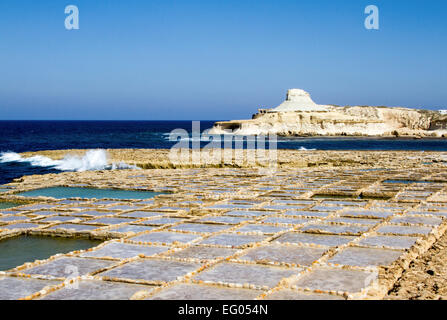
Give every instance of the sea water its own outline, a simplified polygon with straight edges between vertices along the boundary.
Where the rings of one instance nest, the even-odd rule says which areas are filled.
[[[19,178],[25,175],[52,173],[68,170],[75,171],[103,169],[120,169],[120,167],[108,166],[104,159],[104,153],[99,152],[78,158],[68,156],[62,162],[43,157],[22,158],[18,153],[29,151],[75,149],[95,149],[140,148],[169,149],[178,142],[169,140],[169,133],[175,129],[181,129],[192,132],[192,121],[0,121],[0,184],[8,183],[15,178]],[[447,139],[433,139],[383,138],[327,137],[283,138],[279,137],[277,145],[278,149],[313,150],[407,150],[430,151],[447,151]],[[200,130],[203,131],[212,127],[215,121],[200,121]],[[208,144],[210,140],[204,139],[200,141],[201,148]]]

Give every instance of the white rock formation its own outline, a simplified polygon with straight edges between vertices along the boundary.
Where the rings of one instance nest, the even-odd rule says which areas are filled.
[[[260,109],[259,113],[255,114],[251,120],[235,120],[215,123],[209,134],[216,134],[255,135],[274,134],[286,136],[439,136],[447,136],[447,116],[443,116],[439,111],[420,110],[396,107],[347,106],[343,107],[320,105],[314,103],[306,91],[298,89],[292,89],[288,91],[286,101],[274,109]]]
[[[311,98],[309,93],[303,90],[299,89],[289,89],[287,93],[286,100],[277,107],[271,110],[271,112],[276,112],[297,111],[328,111],[328,106],[317,105]]]

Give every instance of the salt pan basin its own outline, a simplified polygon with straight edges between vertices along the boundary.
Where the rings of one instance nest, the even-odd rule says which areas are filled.
[[[93,188],[71,187],[52,187],[48,188],[37,189],[16,194],[20,196],[36,198],[40,196],[51,197],[57,199],[73,198],[94,199],[92,198],[101,199],[109,198],[112,199],[122,199],[135,200],[148,199],[164,193],[145,191],[122,190],[116,189],[99,189]]]
[[[21,265],[27,262],[33,262],[37,260],[47,259],[53,255],[60,253],[67,253],[76,250],[82,250],[97,246],[101,243],[101,241],[86,239],[81,239],[35,236],[19,236],[0,241],[0,271],[4,271]]]
[[[15,207],[21,205],[20,203],[8,202],[0,202],[0,209],[6,209]]]

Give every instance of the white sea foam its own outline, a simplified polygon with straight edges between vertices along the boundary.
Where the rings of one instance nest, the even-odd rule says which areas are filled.
[[[44,167],[49,167],[63,171],[79,171],[77,172],[92,170],[104,170],[127,169],[138,169],[138,167],[124,163],[115,163],[109,164],[108,160],[107,151],[100,149],[87,151],[85,155],[81,157],[72,155],[67,155],[61,160],[54,160],[44,156],[38,155],[30,157],[23,157],[19,154],[14,152],[4,152],[0,153],[0,163],[13,162],[26,162],[33,166]]]

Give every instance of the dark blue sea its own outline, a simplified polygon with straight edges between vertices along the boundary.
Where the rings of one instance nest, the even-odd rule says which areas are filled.
[[[190,133],[192,132],[192,121],[0,121],[0,156],[6,152],[10,154],[28,151],[67,149],[102,149],[125,148],[171,148],[177,141],[169,141],[169,133],[175,129],[183,129]],[[367,138],[285,138],[278,141],[278,148],[283,149],[349,150],[409,150],[432,151],[447,151],[447,139],[417,139],[391,138],[387,139]],[[0,185],[9,182],[13,179],[24,175],[37,174],[60,171],[50,164],[41,165],[43,161],[22,161],[3,160],[0,163]],[[200,121],[200,131],[211,128],[215,121]],[[201,141],[201,147],[210,142]]]

